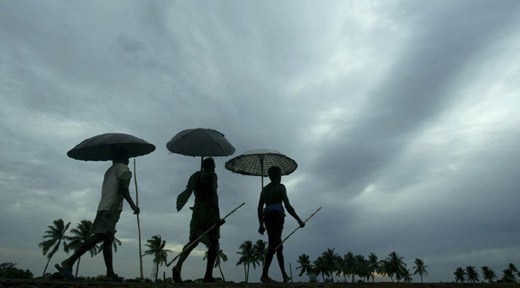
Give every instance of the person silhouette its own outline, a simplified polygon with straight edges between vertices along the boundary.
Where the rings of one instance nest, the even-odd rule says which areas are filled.
[[[190,178],[187,189],[177,198],[177,210],[183,209],[182,208],[193,191],[195,195],[195,199],[190,226],[189,242],[184,246],[182,251],[176,264],[172,269],[172,278],[174,282],[179,283],[183,282],[181,275],[182,265],[193,249],[201,242],[208,247],[206,271],[203,280],[205,283],[216,282],[215,278],[212,275],[219,247],[220,227],[224,222],[220,217],[217,189],[217,184],[218,180],[215,171],[215,163],[213,158],[204,158],[202,165],[202,171],[195,172]],[[215,224],[216,226],[199,240],[196,239]]]
[[[129,193],[129,185],[132,174],[127,166],[129,162],[128,152],[121,150],[117,150],[114,152],[113,163],[105,173],[102,188],[101,199],[98,205],[97,213],[90,232],[91,236],[68,258],[54,267],[65,276],[68,280],[74,280],[72,273],[72,269],[75,262],[85,253],[99,243],[103,241],[103,252],[104,260],[107,271],[106,275],[107,279],[114,281],[120,281],[123,279],[114,273],[112,247],[116,231],[116,223],[118,222],[123,206],[123,200],[126,200],[135,214],[140,214],[140,209],[135,204]]]
[[[290,203],[287,195],[286,188],[281,182],[281,169],[277,166],[273,166],[268,169],[268,175],[271,181],[270,183],[263,187],[258,204],[258,217],[260,226],[258,232],[263,235],[266,230],[268,235],[268,246],[265,258],[265,262],[262,273],[261,282],[276,282],[268,276],[269,268],[273,259],[274,254],[276,251],[277,258],[283,277],[283,282],[289,282],[290,278],[285,271],[282,240],[282,234],[285,214],[284,211],[284,206],[288,213],[298,221],[299,225],[303,228],[305,224],[300,218]]]

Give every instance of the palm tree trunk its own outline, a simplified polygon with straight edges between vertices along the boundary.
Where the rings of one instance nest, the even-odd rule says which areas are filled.
[[[49,263],[51,259],[51,257],[48,257],[48,260],[45,266],[42,276],[43,277],[45,276]]]
[[[155,279],[156,283],[158,281],[158,277],[159,263],[156,263],[155,266]]]
[[[75,277],[79,276],[78,275],[79,268],[81,257],[79,257],[78,260],[76,267]]]
[[[243,264],[244,268],[245,281],[247,284],[247,274],[246,263]]]
[[[226,282],[223,272],[221,268],[220,262],[220,260],[218,264],[217,264],[221,275],[224,282]]]

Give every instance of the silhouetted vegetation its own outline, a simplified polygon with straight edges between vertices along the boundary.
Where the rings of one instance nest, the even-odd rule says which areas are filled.
[[[498,282],[507,283],[518,283],[516,276],[520,276],[519,271],[513,263],[509,263],[507,267],[503,272],[502,277],[499,279],[494,271],[487,266],[481,267],[482,277],[482,281],[486,281],[489,283],[493,283],[497,278]],[[468,266],[464,269],[461,267],[456,268],[454,272],[455,280],[456,283],[463,283],[466,281],[471,283],[480,282],[480,276],[476,268],[472,266]]]
[[[47,262],[44,269],[42,275],[45,275],[50,261],[53,256],[58,250],[63,240],[65,240],[65,234],[70,225],[69,221],[66,225],[62,219],[58,219],[53,221],[53,226],[48,226],[49,230],[45,231],[45,235],[42,238],[47,239],[38,244],[40,248],[42,248],[43,255],[47,257]],[[64,244],[65,248],[67,245],[65,242]]]
[[[27,270],[19,269],[14,266],[18,265],[15,263],[8,262],[0,264],[0,278],[4,278],[25,279],[33,279],[33,275],[31,271]]]
[[[162,239],[160,235],[154,235],[151,239],[147,240],[147,244],[144,244],[149,248],[143,255],[153,255],[153,279],[158,282],[158,277],[159,267],[163,264],[167,264],[167,253],[173,252],[171,250],[165,249],[166,241]]]
[[[42,250],[44,256],[47,256],[47,260],[42,276],[46,278],[48,274],[47,271],[48,265],[51,259],[62,246],[65,253],[73,252],[83,244],[90,236],[90,230],[92,226],[92,222],[88,220],[83,220],[79,222],[75,228],[70,230],[71,235],[66,235],[68,229],[70,225],[69,221],[66,225],[62,219],[53,220],[53,225],[48,227],[43,236],[44,240],[40,243],[38,245]],[[99,246],[97,245],[93,247],[89,250],[91,257],[92,257],[99,253],[103,250],[103,242]],[[115,237],[112,245],[114,252],[117,252],[117,246],[121,246],[121,241]],[[81,257],[80,257],[77,262],[75,275],[77,276]]]

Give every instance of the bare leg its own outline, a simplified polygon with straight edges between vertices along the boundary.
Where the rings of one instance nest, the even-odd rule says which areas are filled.
[[[205,282],[215,282],[215,280],[213,276],[212,275],[214,264],[215,264],[218,252],[218,242],[216,243],[212,243],[210,247],[208,249],[207,264],[204,279]]]
[[[182,279],[181,274],[182,266],[184,262],[187,258],[191,252],[198,244],[199,243],[195,243],[195,244],[188,247],[189,243],[191,243],[191,240],[188,244],[183,247],[183,250],[180,255],[176,265],[172,268],[172,278],[174,282],[178,283],[182,283]]]
[[[268,247],[267,253],[266,253],[265,257],[265,261],[262,273],[261,280],[263,282],[274,282],[268,275],[269,269],[273,259],[274,255],[274,247]]]
[[[112,247],[114,239],[114,235],[108,235],[105,239],[103,245],[103,254],[106,267],[107,271],[107,277],[111,277],[115,276],[115,274],[113,268],[113,256]]]
[[[88,238],[74,253],[73,255],[72,255],[61,263],[63,269],[72,269],[73,266],[76,260],[105,238],[105,234],[94,234]]]
[[[283,247],[281,246],[277,251],[277,258],[280,269],[283,276],[283,278],[284,282],[288,282],[290,279],[285,270],[284,262]]]

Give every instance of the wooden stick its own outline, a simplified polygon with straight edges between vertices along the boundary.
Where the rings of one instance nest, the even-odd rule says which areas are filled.
[[[139,214],[136,214],[137,218],[138,234],[139,254],[140,268],[140,274],[141,280],[144,280],[143,266],[142,255],[141,238],[140,219]],[[139,202],[138,189],[137,181],[136,164],[136,160],[135,158],[133,159],[134,165],[134,180],[136,195],[136,206],[140,207],[139,206]]]
[[[278,250],[279,247],[283,245],[284,242],[293,234],[299,229],[302,228],[299,226],[295,229],[283,239],[283,240],[274,250],[274,251]],[[303,222],[305,223],[310,219],[323,208],[321,207],[320,207],[306,219]]]
[[[167,264],[166,266],[169,267],[174,261],[178,259],[183,252],[195,244],[198,243],[199,240],[213,229],[219,224],[217,223],[215,223],[208,229],[194,240],[186,245],[181,252],[168,263]],[[246,204],[244,203],[242,203],[227,214],[222,218],[220,219],[224,220],[233,213],[240,208]]]

